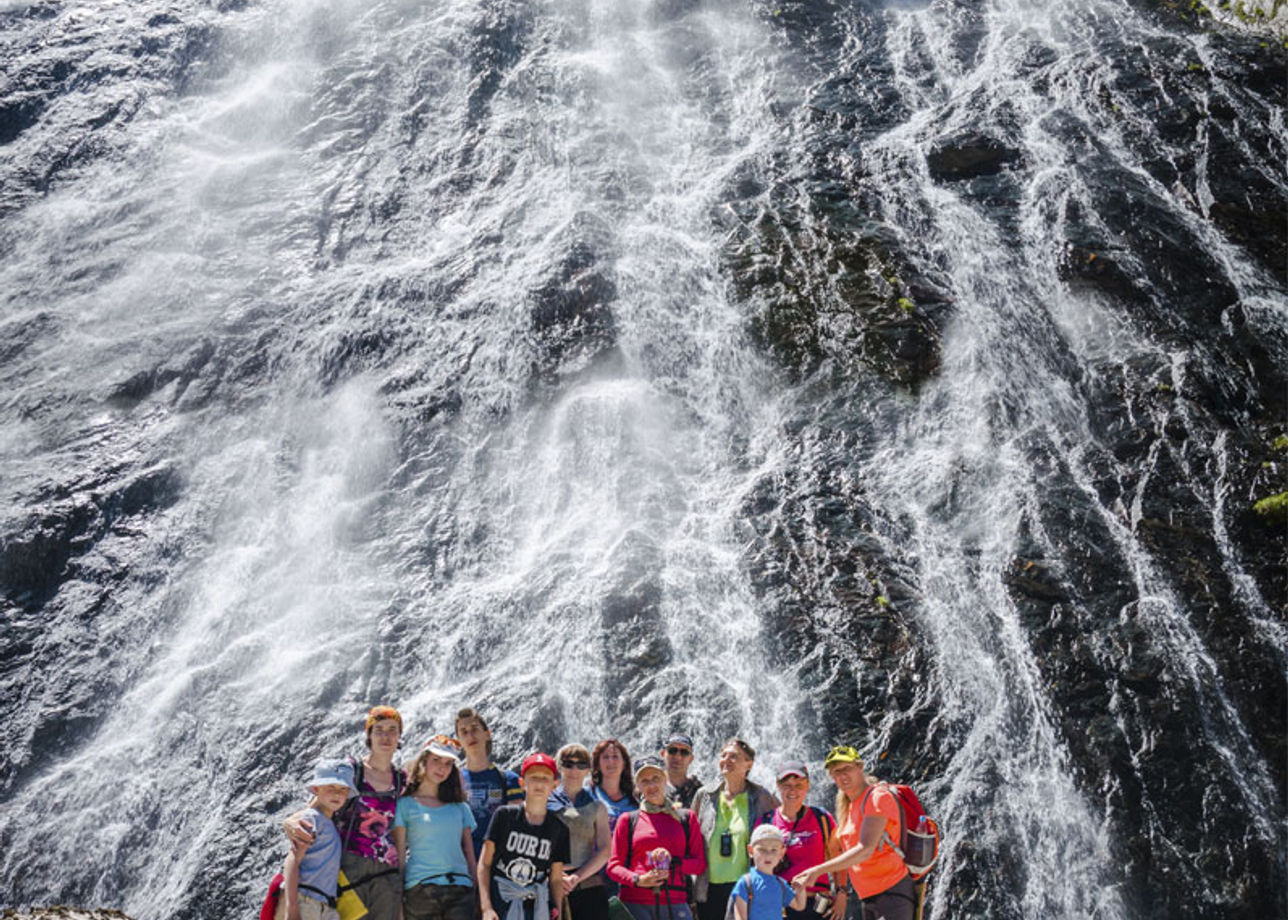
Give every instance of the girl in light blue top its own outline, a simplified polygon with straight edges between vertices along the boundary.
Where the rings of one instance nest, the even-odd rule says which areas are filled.
[[[472,920],[475,859],[471,833],[477,823],[465,799],[459,766],[462,750],[458,741],[443,735],[436,735],[428,741],[412,766],[404,793],[398,800],[394,825],[394,838],[404,875],[403,911],[405,920],[426,920],[431,917],[447,920]]]

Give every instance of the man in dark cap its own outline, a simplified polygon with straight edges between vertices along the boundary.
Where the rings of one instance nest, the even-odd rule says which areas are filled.
[[[665,764],[668,784],[667,797],[686,808],[690,807],[697,791],[703,786],[698,778],[687,774],[693,759],[693,744],[689,735],[681,733],[673,733],[664,742],[660,754]]]

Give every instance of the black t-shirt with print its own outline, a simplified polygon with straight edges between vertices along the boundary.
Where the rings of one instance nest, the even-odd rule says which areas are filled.
[[[489,825],[486,838],[494,843],[493,874],[505,877],[516,884],[523,885],[545,882],[549,877],[551,865],[556,862],[567,864],[570,858],[570,841],[567,826],[553,813],[547,812],[542,823],[536,826],[528,821],[521,803],[503,806],[495,811]]]

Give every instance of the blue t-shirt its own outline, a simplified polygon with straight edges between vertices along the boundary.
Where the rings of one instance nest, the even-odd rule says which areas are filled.
[[[632,796],[628,795],[616,800],[611,799],[601,787],[593,785],[589,788],[593,796],[604,805],[608,812],[610,833],[611,834],[619,817],[630,812],[638,809],[638,803]]]
[[[750,872],[743,875],[735,884],[731,897],[740,898],[749,902],[748,920],[782,920],[785,909],[794,898],[794,890],[782,879],[775,875],[768,875],[754,868]],[[748,885],[749,879],[752,897],[748,899]]]
[[[394,826],[406,829],[407,858],[404,874],[405,887],[409,889],[421,883],[470,886],[471,882],[462,846],[462,830],[473,830],[477,824],[467,803],[451,803],[432,808],[426,807],[409,796],[398,797]]]
[[[332,820],[316,808],[305,808],[302,813],[303,820],[311,822],[315,836],[314,842],[310,845],[300,861],[298,883],[325,892],[330,899],[336,896],[338,875],[341,861],[342,840]],[[319,901],[323,900],[314,893],[300,887],[299,894]]]
[[[501,805],[522,800],[523,794],[518,775],[512,771],[502,771],[494,763],[486,769],[478,772],[462,769],[467,802],[475,820],[472,836],[476,859],[480,853],[492,815]]]

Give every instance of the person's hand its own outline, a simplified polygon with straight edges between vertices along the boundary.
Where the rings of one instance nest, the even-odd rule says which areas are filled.
[[[562,878],[565,895],[572,892],[581,881],[580,877],[574,873],[565,873]]]
[[[829,914],[830,920],[844,920],[846,912],[847,893],[846,889],[842,888],[836,892],[831,910]]]
[[[638,887],[651,888],[662,886],[666,882],[668,873],[666,870],[658,869],[654,869],[638,875]]]
[[[295,907],[289,908],[286,912],[286,920],[302,920],[301,912],[298,903]]]
[[[499,916],[496,910],[492,908],[490,908],[482,912],[481,920],[499,920]]]
[[[807,890],[818,877],[818,873],[811,869],[800,873],[793,878],[791,883],[792,887],[799,891]]]
[[[283,829],[294,850],[302,843],[305,850],[312,845],[315,839],[314,828],[312,822],[304,818],[298,813],[285,819],[282,825]]]

